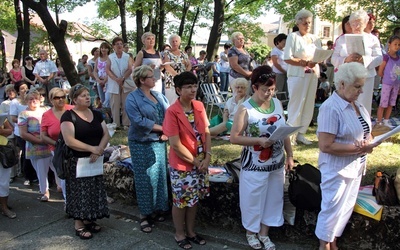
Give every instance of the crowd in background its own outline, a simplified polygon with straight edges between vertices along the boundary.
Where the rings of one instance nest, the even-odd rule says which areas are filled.
[[[55,173],[50,177],[66,200],[65,212],[74,219],[75,234],[82,239],[89,239],[102,229],[95,220],[110,216],[102,175],[82,179],[75,175],[79,158],[88,157],[93,163],[102,155],[109,139],[103,115],[94,108],[109,108],[113,121],[119,129],[127,130],[140,216],[140,229],[146,233],[151,233],[155,222],[163,221],[168,208],[167,172],[170,177],[173,203],[172,214],[175,230],[175,240],[182,249],[191,249],[191,243],[203,245],[207,242],[194,230],[197,205],[199,200],[209,195],[208,167],[211,157],[211,136],[230,134],[232,143],[242,145],[240,184],[240,205],[247,241],[252,248],[274,250],[275,246],[268,236],[269,228],[283,225],[283,189],[284,173],[293,167],[293,147],[299,143],[307,145],[313,144],[305,136],[313,117],[316,100],[323,102],[318,119],[318,133],[320,153],[319,166],[322,173],[322,208],[315,233],[320,240],[320,249],[337,249],[336,238],[340,237],[355,201],[354,195],[348,198],[359,187],[367,156],[377,144],[370,144],[372,99],[377,80],[382,85],[382,96],[378,111],[377,124],[388,126],[392,107],[396,105],[400,82],[400,29],[396,28],[386,47],[381,44],[374,28],[375,17],[359,9],[343,19],[343,35],[327,44],[328,50],[333,50],[332,56],[321,62],[312,61],[315,51],[322,48],[321,40],[311,32],[313,13],[303,9],[294,16],[296,27],[290,34],[278,34],[274,40],[274,47],[262,65],[257,65],[253,57],[246,49],[246,39],[242,32],[234,32],[221,53],[208,63],[204,49],[196,59],[191,46],[181,47],[181,37],[172,34],[161,51],[155,49],[155,35],[148,31],[142,35],[143,48],[134,56],[128,52],[129,46],[118,36],[110,43],[104,42],[91,50],[91,57],[83,54],[76,66],[80,84],[70,86],[60,60],[51,61],[46,50],[40,50],[38,60],[26,56],[22,66],[18,59],[12,60],[12,70],[0,77],[0,90],[1,112],[9,116],[0,127],[0,135],[19,147],[21,154],[19,166],[6,171],[0,167],[0,198],[2,213],[12,219],[17,215],[7,208],[8,185],[17,175],[24,175],[26,186],[39,181],[42,202],[49,202],[49,168]],[[215,83],[224,98],[231,92],[221,117],[214,120],[208,117],[202,102],[204,95],[198,86],[210,82]],[[54,147],[60,131],[74,154],[69,166],[72,174],[62,181],[58,178],[52,162]],[[297,134],[274,141],[268,139],[277,127],[285,123],[301,127]],[[364,54],[348,52],[345,34],[362,34],[365,49]],[[347,129],[340,119],[352,122],[353,128]],[[281,99],[288,99],[287,107],[282,105]],[[167,140],[170,146],[169,158],[167,154]],[[277,93],[283,93],[284,98],[277,98]],[[377,68],[382,81],[377,78]],[[333,219],[343,215],[340,221]],[[333,208],[332,201],[338,206]]]

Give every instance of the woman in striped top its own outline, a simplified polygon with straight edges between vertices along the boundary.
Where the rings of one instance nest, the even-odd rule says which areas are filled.
[[[367,76],[367,71],[362,64],[355,62],[340,65],[335,75],[335,83],[337,91],[323,103],[320,109],[318,117],[318,127],[317,132],[319,143],[319,168],[321,172],[322,180],[321,184],[322,196],[321,210],[318,216],[316,234],[320,241],[320,245],[319,249],[337,249],[336,240],[342,233],[352,213],[356,200],[362,176],[366,168],[366,154],[371,153],[374,147],[380,144],[374,143],[370,143],[371,135],[371,119],[369,113],[366,108],[357,101],[358,98],[363,91],[363,87]]]

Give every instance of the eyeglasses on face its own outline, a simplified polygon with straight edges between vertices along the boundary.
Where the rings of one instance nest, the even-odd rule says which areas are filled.
[[[54,96],[53,99],[54,100],[66,99],[66,98],[65,94],[64,96]]]

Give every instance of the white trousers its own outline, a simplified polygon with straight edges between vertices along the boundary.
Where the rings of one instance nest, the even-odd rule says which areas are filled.
[[[39,181],[40,189],[40,193],[44,195],[48,190],[49,186],[48,179],[48,171],[51,165],[51,169],[56,173],[55,169],[54,168],[51,163],[51,161],[52,157],[50,155],[49,157],[37,159],[30,159],[33,167],[35,170]]]
[[[318,217],[315,233],[319,239],[328,242],[333,242],[336,237],[340,237],[353,211],[361,181],[361,174],[355,178],[346,178],[336,173],[330,173],[326,176],[322,171],[322,181],[321,185],[322,197],[321,210]]]
[[[366,108],[369,113],[370,114],[371,114],[372,102],[374,86],[375,77],[368,77],[370,78],[366,78],[364,86],[362,89],[363,91],[358,98],[358,101]]]
[[[59,178],[56,171],[54,166],[52,162],[53,156],[51,158],[50,165],[51,163],[50,167],[53,171],[55,175],[55,179],[57,186],[61,187],[63,196],[65,201],[66,199],[66,189],[65,180]]]
[[[303,126],[299,131],[299,133],[305,134],[313,117],[314,110],[315,98],[317,87],[317,76],[312,73],[308,73],[303,77],[296,77],[290,76],[287,81],[288,87],[289,96],[289,100],[287,109],[288,113],[288,118],[287,122],[293,126]]]
[[[3,168],[3,167],[0,163],[0,197],[5,197],[9,196],[9,187],[11,171],[11,168]]]
[[[250,232],[258,233],[261,228],[261,224],[277,227],[283,225],[284,220],[283,215],[283,199],[284,189],[283,191],[285,177],[283,168],[270,172],[241,171],[239,184],[240,205],[243,227]]]

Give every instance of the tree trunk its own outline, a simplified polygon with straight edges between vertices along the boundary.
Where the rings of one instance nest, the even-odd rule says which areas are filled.
[[[213,24],[208,41],[207,48],[207,57],[208,61],[213,61],[213,55],[217,53],[222,32],[223,25],[224,19],[224,12],[225,0],[214,0],[214,9],[215,7],[214,13]]]
[[[191,41],[194,30],[195,25],[197,22],[198,17],[200,10],[199,6],[198,8],[197,6],[196,12],[191,28],[188,40],[188,44],[186,45],[190,46],[191,45]]]
[[[181,20],[178,33],[179,36],[182,37],[184,30],[185,23],[188,10],[189,10],[190,4],[191,3],[189,3],[185,0],[184,3],[183,7]]]
[[[143,11],[141,10],[137,10],[136,13],[136,25],[137,29],[136,36],[136,51],[138,52],[142,49],[143,45],[143,44],[141,40],[141,36],[142,36],[144,32],[143,31]]]
[[[19,3],[19,0],[14,0],[14,6],[16,17],[17,35],[15,50],[14,55],[14,59],[17,59],[21,61],[22,50],[23,44],[23,26],[22,22],[21,11]]]
[[[159,19],[158,17],[159,22],[158,43],[158,49],[161,50],[163,45],[164,45],[164,28],[166,16],[164,4],[165,4],[165,2],[164,0],[160,0],[159,3]]]
[[[122,38],[125,44],[126,43],[128,42],[127,36],[126,21],[126,6],[125,8],[126,1],[124,0],[117,0],[118,7],[119,7],[121,23],[121,32]]]
[[[40,2],[33,1],[29,0],[20,0],[24,3],[38,14],[42,21],[50,37],[50,41],[54,46],[56,50],[64,69],[67,78],[69,82],[72,86],[78,83],[78,76],[70,55],[68,48],[65,42],[65,35],[67,28],[68,23],[64,20],[61,20],[60,24],[61,25],[57,26],[51,16],[47,7],[47,0],[40,0]]]
[[[6,65],[6,57],[5,44],[5,40],[2,32],[0,29],[0,49],[2,58],[1,59],[1,69],[3,72],[7,72]]]
[[[23,58],[24,58],[30,54],[30,18],[28,5],[27,7],[25,3],[23,3],[23,14],[24,20],[23,41]],[[25,62],[23,59],[23,64],[25,64]]]

